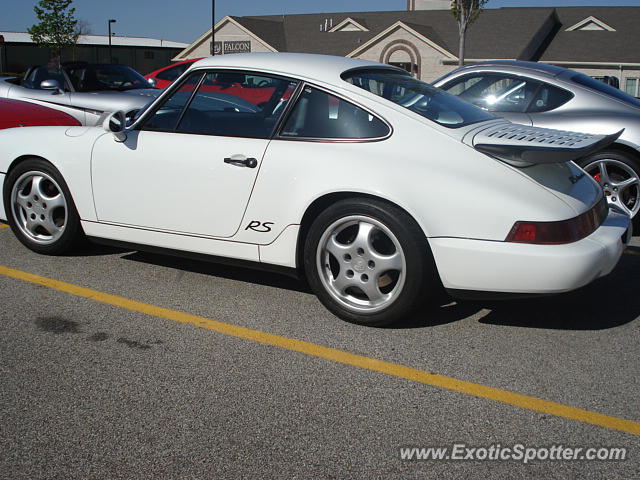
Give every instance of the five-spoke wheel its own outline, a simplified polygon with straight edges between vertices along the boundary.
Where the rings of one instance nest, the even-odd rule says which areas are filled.
[[[635,217],[640,210],[640,166],[632,159],[620,152],[604,151],[591,156],[581,161],[580,166],[600,183],[609,203],[616,206],[630,216]]]
[[[21,175],[14,184],[11,193],[12,214],[20,231],[32,241],[41,244],[52,244],[61,237],[66,226],[67,216],[67,204],[60,187],[50,175],[39,171],[28,171]]]
[[[4,190],[4,204],[10,225],[19,240],[29,248],[39,253],[50,254],[59,254],[70,250],[81,235],[79,218],[64,179],[52,165],[41,159],[29,159],[20,163],[8,172]]]
[[[437,283],[432,257],[425,237],[421,229],[406,212],[394,206],[375,199],[356,198],[338,201],[320,213],[311,226],[306,239],[304,254],[305,271],[310,285],[323,304],[339,317],[351,322],[369,325],[383,325],[395,322],[408,315],[432,293]]]

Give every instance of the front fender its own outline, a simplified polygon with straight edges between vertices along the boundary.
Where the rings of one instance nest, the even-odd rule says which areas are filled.
[[[91,149],[97,138],[106,134],[103,129],[96,127],[25,127],[0,130],[0,173],[5,178],[10,169],[20,162],[28,158],[39,157],[49,162],[59,170],[68,186],[81,219],[86,220],[97,220],[92,196],[90,166]],[[3,181],[0,187],[4,190],[5,186]]]

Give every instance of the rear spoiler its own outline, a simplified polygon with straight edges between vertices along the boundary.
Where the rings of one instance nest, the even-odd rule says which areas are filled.
[[[473,140],[474,148],[483,153],[516,166],[527,166],[536,164],[561,163],[577,160],[600,150],[604,148],[617,140],[624,130],[608,135],[596,135],[534,127],[528,127],[512,124],[502,124],[477,133]]]

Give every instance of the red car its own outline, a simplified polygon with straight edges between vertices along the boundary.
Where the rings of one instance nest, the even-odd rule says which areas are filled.
[[[172,63],[172,64],[161,68],[150,73],[144,76],[147,79],[154,79],[156,82],[156,88],[163,89],[171,84],[195,62],[202,58],[198,58]]]
[[[73,117],[63,112],[36,104],[16,100],[0,98],[0,129],[16,127],[35,126],[79,126],[82,124]]]

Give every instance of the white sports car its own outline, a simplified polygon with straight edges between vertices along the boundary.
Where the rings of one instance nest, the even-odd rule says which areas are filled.
[[[39,127],[0,131],[0,181],[4,192],[0,218],[8,221],[20,241],[35,252],[57,254],[70,250],[82,235],[98,241],[183,254],[303,271],[311,287],[327,308],[345,320],[370,325],[389,324],[407,315],[439,287],[440,282],[454,296],[555,293],[576,289],[613,270],[631,234],[628,216],[607,205],[601,187],[572,162],[614,141],[618,135],[600,136],[514,125],[416,79],[398,68],[362,60],[304,54],[242,54],[213,57],[197,62],[128,126],[121,111],[108,116],[102,127]]]

